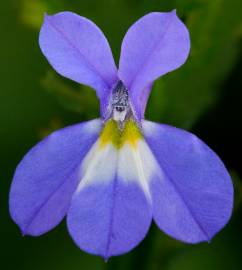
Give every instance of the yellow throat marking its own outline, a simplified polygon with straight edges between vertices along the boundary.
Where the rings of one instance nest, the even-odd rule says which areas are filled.
[[[127,122],[126,121],[122,130],[119,127],[117,122],[113,120],[109,120],[105,125],[100,135],[100,147],[102,148],[109,143],[112,143],[115,147],[119,149],[120,148],[126,143],[130,144],[132,147],[136,148],[137,142],[143,138],[142,134],[139,128],[133,120],[129,120]]]

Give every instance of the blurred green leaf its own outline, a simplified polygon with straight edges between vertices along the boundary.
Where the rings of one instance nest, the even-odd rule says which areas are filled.
[[[186,269],[195,270],[212,270],[216,269],[225,270],[229,269],[238,270],[240,269],[240,253],[237,249],[236,242],[236,236],[231,234],[230,230],[230,238],[226,237],[223,235],[214,239],[212,244],[207,243],[201,244],[194,246],[190,246],[183,250],[179,252],[175,253],[173,251],[172,257],[169,258],[169,262],[167,262],[166,267],[167,270],[188,270]],[[151,268],[151,270],[157,270],[161,268],[157,267],[155,268]],[[235,244],[231,246],[232,242]]]
[[[46,12],[47,8],[47,4],[45,1],[39,0],[32,1],[26,0],[22,0],[20,10],[21,8],[20,14],[20,18],[19,18],[21,22],[30,27],[35,29],[39,29],[40,25],[42,24],[43,18],[43,14]]]
[[[72,10],[74,2],[70,1],[48,0],[36,0],[32,1],[28,0],[19,0],[20,4],[19,11],[19,18],[20,22],[31,28],[38,30],[39,30],[43,21],[43,19],[44,13],[48,13],[51,14],[64,10]]]
[[[77,84],[72,84],[66,80],[57,75],[54,71],[50,70],[42,80],[42,84],[44,89],[55,98],[56,98],[60,105],[62,105],[64,108],[77,113],[81,115],[85,118],[90,117],[88,118],[93,118],[98,117],[98,100],[95,93],[92,89],[85,86],[81,86]]]

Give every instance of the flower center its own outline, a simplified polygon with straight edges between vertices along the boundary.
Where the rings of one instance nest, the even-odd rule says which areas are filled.
[[[108,121],[107,121],[100,135],[100,148],[104,147],[111,142],[117,149],[122,148],[124,144],[128,143],[128,144],[134,148],[136,148],[138,140],[142,140],[143,136],[139,128],[133,120],[128,120],[124,122],[124,125],[122,129],[120,129],[119,124],[120,123],[112,119]]]
[[[132,115],[130,106],[129,101],[128,91],[122,81],[118,81],[114,88],[113,87],[112,96],[112,104],[111,102],[112,108],[112,117],[115,121],[123,123],[122,122],[125,120],[130,116]]]

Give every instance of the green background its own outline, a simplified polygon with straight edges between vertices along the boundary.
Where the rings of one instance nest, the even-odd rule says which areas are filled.
[[[242,76],[242,0],[77,0],[0,0],[0,160],[0,269],[60,269],[147,269],[151,270],[230,269],[242,269],[242,184],[241,180],[242,170],[241,154]],[[22,157],[35,143],[52,131],[61,127],[98,116],[98,104],[94,91],[76,84],[57,75],[47,63],[38,46],[38,35],[44,12],[51,14],[60,11],[69,10],[91,19],[102,29],[109,41],[117,63],[122,39],[129,26],[140,17],[151,11],[169,11],[175,8],[191,33],[191,53],[187,62],[182,68],[164,76],[156,82],[150,98],[145,118],[187,129],[195,133],[220,155],[231,173],[235,188],[235,204],[232,218],[227,226],[209,244],[187,245],[170,238],[153,225],[146,238],[137,248],[125,255],[113,258],[106,264],[101,258],[84,253],[76,247],[67,232],[65,221],[52,231],[38,238],[22,237],[20,231],[11,219],[8,212],[8,193],[15,168]]]

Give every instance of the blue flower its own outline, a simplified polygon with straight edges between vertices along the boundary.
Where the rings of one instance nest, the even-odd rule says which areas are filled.
[[[179,240],[189,243],[208,241],[225,225],[230,218],[233,204],[233,188],[230,177],[222,162],[212,150],[193,134],[177,128],[144,120],[145,108],[153,82],[161,76],[181,66],[187,59],[190,48],[189,32],[174,11],[167,13],[151,13],[138,20],[128,31],[123,40],[118,71],[115,65],[109,45],[103,34],[96,25],[87,19],[70,12],[64,12],[51,16],[45,16],[39,39],[41,50],[55,70],[60,74],[77,82],[94,88],[100,101],[101,113],[100,119],[74,125],[54,132],[30,150],[17,167],[10,192],[10,212],[13,219],[19,226],[25,235],[38,236],[52,229],[67,215],[67,223],[70,234],[78,246],[87,252],[107,258],[125,253],[132,249],[144,238],[148,231],[153,218],[158,227],[167,234]]]

